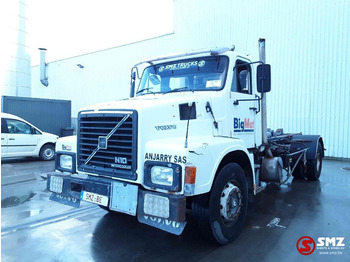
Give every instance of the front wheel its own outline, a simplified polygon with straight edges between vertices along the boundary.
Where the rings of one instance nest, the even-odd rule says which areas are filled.
[[[41,159],[42,160],[46,161],[53,160],[55,155],[55,149],[53,145],[47,144],[49,145],[44,145],[41,149],[39,155]]]
[[[229,163],[221,169],[216,178],[213,185],[212,190],[206,202],[203,198],[205,196],[195,197],[192,203],[193,210],[199,226],[203,234],[208,238],[222,245],[228,244],[238,237],[243,227],[247,210],[248,198],[248,191],[247,182],[243,171],[241,167],[234,163]]]

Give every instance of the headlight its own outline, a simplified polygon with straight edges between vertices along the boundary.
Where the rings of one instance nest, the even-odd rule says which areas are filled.
[[[151,169],[151,182],[154,184],[156,184],[168,186],[172,186],[173,182],[173,173],[174,173],[172,168],[161,166],[153,166]]]
[[[71,170],[73,165],[73,161],[72,156],[68,155],[60,155],[60,167],[64,169],[69,169]]]
[[[63,172],[76,173],[76,154],[73,152],[68,152],[58,151],[57,153],[56,151],[55,165],[55,169],[60,171]]]
[[[162,189],[177,192],[181,191],[182,183],[182,166],[178,164],[166,162],[152,161],[146,161],[144,168],[144,184],[149,187]]]

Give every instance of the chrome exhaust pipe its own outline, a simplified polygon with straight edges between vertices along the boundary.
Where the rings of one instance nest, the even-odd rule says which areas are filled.
[[[266,102],[266,94],[263,93],[262,95],[261,104],[261,115],[262,135],[262,143],[265,145],[267,145],[268,141],[267,136],[267,121]],[[266,63],[265,52],[265,39],[261,38],[260,38],[258,42],[259,42],[259,61],[260,61],[264,64]]]

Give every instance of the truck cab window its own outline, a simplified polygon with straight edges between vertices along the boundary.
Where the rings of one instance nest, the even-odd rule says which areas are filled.
[[[189,85],[189,81],[188,77],[173,77],[169,79],[169,86],[170,90],[177,88],[179,88],[188,87]]]
[[[148,84],[146,88],[147,88],[152,92],[159,92],[160,90],[161,84],[160,86],[161,82],[161,79],[159,75],[155,74],[150,74],[149,79],[148,77],[148,81],[147,85]]]
[[[236,92],[248,94],[252,94],[251,79],[251,69],[250,65],[246,64],[246,62],[240,61],[238,60],[235,67],[231,90],[232,92]]]
[[[215,91],[223,89],[225,84],[226,76],[229,60],[227,56],[212,56],[208,57],[185,59],[148,66],[144,71],[138,88],[137,95],[143,95],[151,93],[170,93],[178,91]]]

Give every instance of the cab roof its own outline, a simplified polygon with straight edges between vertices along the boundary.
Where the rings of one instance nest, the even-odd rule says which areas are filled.
[[[181,58],[191,56],[206,54],[213,56],[219,55],[227,52],[231,52],[234,51],[234,48],[231,49],[226,47],[220,47],[222,48],[206,49],[200,50],[187,52],[171,54],[168,55],[151,58],[140,62],[134,65],[134,67],[136,67],[144,63],[147,63],[151,64],[154,62],[156,62],[164,60],[168,60],[177,58]]]

